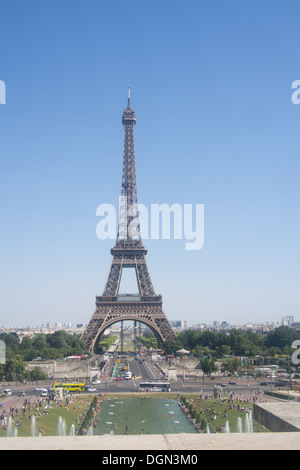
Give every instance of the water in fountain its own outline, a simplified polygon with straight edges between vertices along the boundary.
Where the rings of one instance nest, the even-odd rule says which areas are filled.
[[[18,436],[18,432],[16,426],[15,426],[11,417],[9,417],[8,420],[7,429],[6,427],[7,437],[16,437]]]
[[[88,431],[87,435],[92,436],[93,436],[93,428],[91,425],[88,430]]]
[[[70,432],[70,436],[75,436],[76,435],[75,430],[75,426],[73,423],[71,426]]]
[[[253,427],[253,423],[252,410],[249,411],[249,416],[250,432],[252,433],[254,432]]]
[[[66,434],[66,423],[65,419],[61,418],[62,417],[59,417],[58,426],[58,436],[65,436]]]
[[[248,413],[246,413],[245,422],[245,432],[248,433],[252,433],[253,431],[253,424],[252,415],[251,411]]]
[[[14,428],[12,420],[11,416],[10,418],[9,416],[6,430],[7,432],[7,437],[13,437],[13,432]]]
[[[237,433],[241,433],[243,432],[242,419],[241,417],[238,417],[237,422]]]
[[[31,436],[33,437],[37,436],[38,432],[37,434],[37,429],[36,418],[33,414],[31,417]]]
[[[226,421],[224,432],[226,433],[230,433],[230,430],[229,423],[230,422]]]
[[[210,434],[211,433],[210,429],[209,424],[207,424],[206,429],[206,433]]]

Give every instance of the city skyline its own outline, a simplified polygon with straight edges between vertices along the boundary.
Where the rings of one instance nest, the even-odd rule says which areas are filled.
[[[62,4],[55,0],[42,6],[30,0],[24,4],[2,6],[3,23],[0,34],[3,46],[0,80],[6,87],[5,104],[0,104],[1,223],[0,325],[41,324],[63,316],[65,322],[87,324],[94,308],[95,296],[101,295],[111,260],[112,240],[99,240],[96,233],[98,205],[107,203],[117,207],[120,193],[123,144],[122,113],[126,105],[127,87],[132,86],[132,102],[137,118],[135,134],[138,197],[141,204],[204,204],[204,247],[197,251],[185,251],[185,240],[146,239],[147,260],[156,291],[163,296],[165,314],[169,320],[184,319],[190,324],[224,321],[234,324],[278,321],[287,314],[299,319],[300,301],[298,293],[300,257],[298,242],[300,229],[299,214],[299,136],[300,107],[292,102],[293,84],[300,76],[298,57],[299,30],[297,17],[300,7],[295,0],[242,3],[234,0],[225,3],[197,1],[155,1],[146,6],[135,0],[128,6],[119,1],[112,5],[91,0],[87,3],[67,0]]]

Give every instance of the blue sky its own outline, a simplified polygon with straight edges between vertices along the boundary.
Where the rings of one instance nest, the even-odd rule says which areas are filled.
[[[102,293],[110,267],[112,240],[100,241],[96,236],[96,208],[103,203],[117,204],[120,191],[123,143],[122,113],[127,101],[127,86],[131,86],[132,106],[136,112],[135,142],[139,201],[147,205],[154,203],[205,204],[205,245],[201,251],[186,251],[182,240],[146,240],[148,251],[147,261],[156,291],[163,295],[165,313],[170,320],[185,319],[191,324],[216,320],[237,323],[280,320],[283,315],[292,315],[300,321],[299,276],[299,181],[300,107],[291,103],[292,81],[300,79],[299,40],[299,2],[271,0],[234,1],[212,0],[104,2],[100,0],[26,1],[12,0],[1,4],[1,43],[0,79],[6,82],[7,103],[0,106],[1,217],[0,326],[34,325],[51,321],[88,322],[94,310],[95,296]]]

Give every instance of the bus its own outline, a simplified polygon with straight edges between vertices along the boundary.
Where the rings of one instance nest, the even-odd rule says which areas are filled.
[[[86,390],[85,384],[84,382],[80,383],[64,383],[54,382],[54,390],[59,389],[57,388],[62,388],[63,390],[77,392],[81,392]]]
[[[171,390],[170,385],[169,383],[161,382],[141,382],[139,386],[139,392],[170,392]]]

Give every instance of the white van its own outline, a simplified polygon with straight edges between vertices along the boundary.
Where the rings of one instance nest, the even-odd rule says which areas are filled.
[[[48,396],[48,392],[47,389],[42,389],[40,395],[40,397],[47,397]]]
[[[12,393],[10,389],[7,389],[3,390],[3,393],[7,396],[11,396],[12,394]]]
[[[125,380],[130,380],[132,377],[132,373],[130,372],[126,372],[125,376],[124,377]]]

